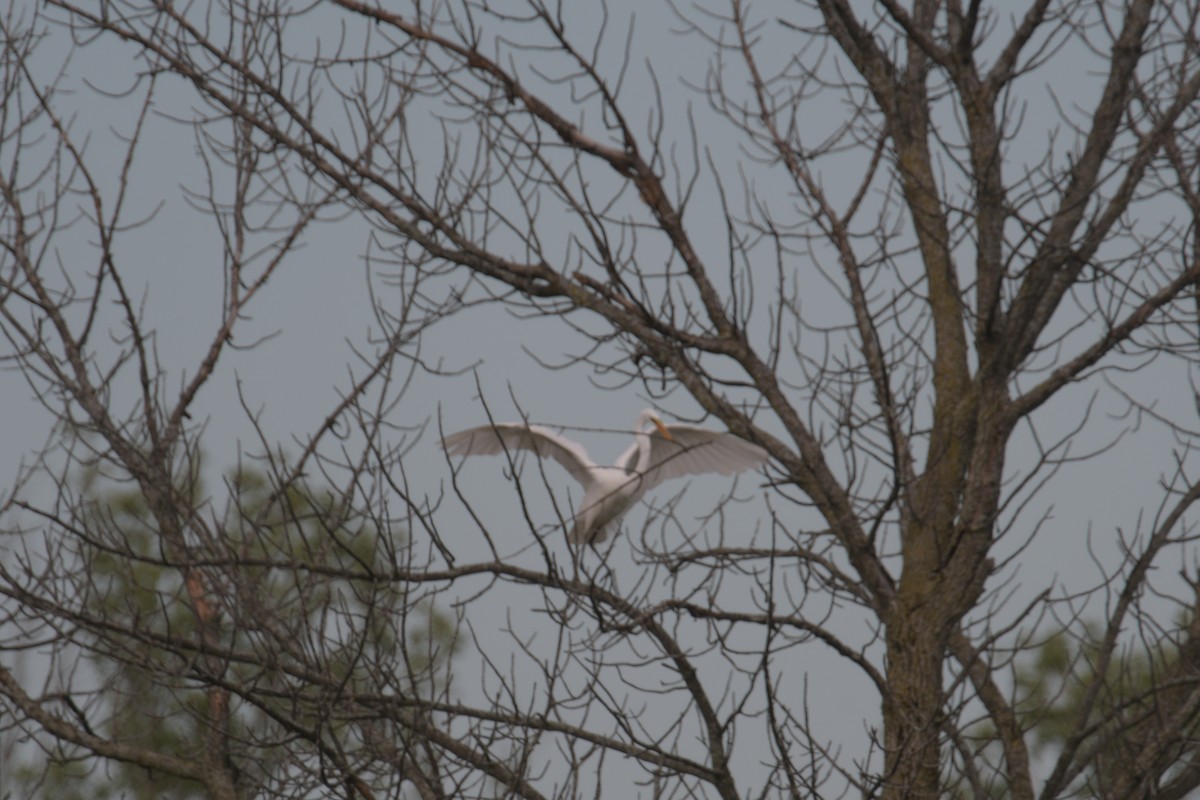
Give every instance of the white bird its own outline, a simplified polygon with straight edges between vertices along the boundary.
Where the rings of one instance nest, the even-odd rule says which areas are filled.
[[[650,489],[666,480],[684,475],[712,472],[728,475],[758,466],[767,460],[769,454],[762,448],[727,432],[713,431],[690,425],[664,425],[651,409],[639,414],[634,433],[634,441],[612,467],[596,465],[581,445],[541,426],[521,423],[501,423],[468,429],[445,437],[443,447],[450,456],[493,455],[515,450],[529,450],[559,462],[584,488],[584,494],[574,521],[570,539],[575,543],[601,544],[629,508]]]

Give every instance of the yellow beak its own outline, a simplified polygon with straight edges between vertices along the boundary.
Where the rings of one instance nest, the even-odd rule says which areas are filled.
[[[669,431],[659,418],[652,416],[651,420],[657,429],[660,435],[667,440],[673,440],[673,438]]]

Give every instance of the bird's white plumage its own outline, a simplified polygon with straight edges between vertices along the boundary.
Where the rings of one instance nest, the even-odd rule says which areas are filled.
[[[758,466],[766,461],[768,453],[760,447],[726,432],[714,431],[688,425],[665,425],[648,409],[639,415],[632,443],[612,467],[596,465],[581,445],[541,426],[518,423],[503,423],[469,429],[447,436],[442,444],[450,456],[493,455],[512,450],[527,450],[559,462],[585,489],[571,533],[572,542],[602,543],[624,514],[646,491],[664,481],[686,475],[710,472],[727,475]]]

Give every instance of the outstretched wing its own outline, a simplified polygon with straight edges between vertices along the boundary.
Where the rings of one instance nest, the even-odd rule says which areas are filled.
[[[494,455],[513,450],[526,450],[534,452],[541,458],[550,458],[562,465],[572,476],[586,487],[594,480],[593,475],[596,466],[582,446],[541,426],[516,423],[501,423],[494,426],[482,426],[462,431],[446,436],[443,441],[444,450],[452,456]]]
[[[645,473],[643,484],[647,489],[669,479],[693,474],[712,473],[728,475],[756,467],[766,462],[768,455],[763,448],[727,432],[714,431],[687,425],[666,425],[670,440],[655,432],[648,434],[650,445],[650,467]]]

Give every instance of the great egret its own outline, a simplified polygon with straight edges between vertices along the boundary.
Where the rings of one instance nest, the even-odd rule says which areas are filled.
[[[613,466],[600,466],[594,463],[581,445],[541,426],[518,423],[501,423],[473,428],[449,435],[444,439],[443,447],[450,456],[493,455],[517,449],[529,450],[558,462],[585,488],[570,537],[573,542],[602,543],[628,509],[651,488],[666,480],[684,475],[711,472],[728,475],[763,464],[768,456],[763,448],[728,433],[687,425],[665,425],[649,408],[639,415],[634,432],[634,441]]]

